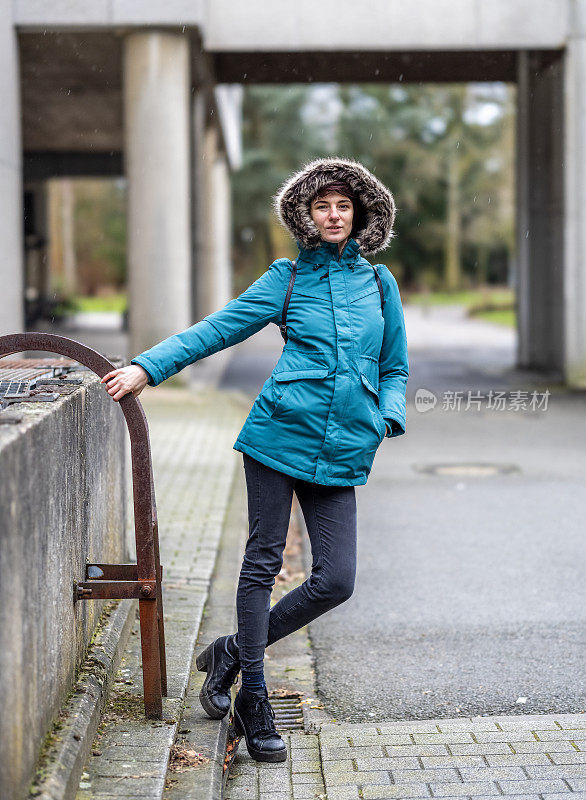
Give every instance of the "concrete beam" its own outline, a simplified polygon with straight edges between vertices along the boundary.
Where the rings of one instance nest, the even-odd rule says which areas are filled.
[[[74,152],[41,152],[29,151],[24,154],[23,173],[23,179],[27,182],[34,182],[56,177],[120,177],[124,174],[123,157],[121,152],[108,153]]]
[[[323,50],[281,51],[272,48],[253,52],[220,51],[214,55],[216,77],[219,83],[250,83],[386,82],[514,81],[516,77],[516,55],[514,50],[430,50],[423,52],[412,50],[344,50],[335,54]]]
[[[323,3],[317,4],[312,0],[299,0],[295,3],[267,3],[262,0],[251,0],[244,4],[235,4],[229,0],[209,0],[207,20],[204,27],[204,44],[208,51],[296,51],[319,50],[336,52],[347,50],[434,50],[507,48],[520,49],[561,48],[570,34],[570,12],[572,0],[540,0],[537,12],[535,0],[419,0],[408,2],[404,0],[376,0],[365,7],[355,2]]]
[[[204,48],[213,51],[265,51],[341,50],[468,49],[496,48],[531,49],[562,47],[570,34],[572,0],[540,0],[537,12],[535,0],[391,0],[373,0],[365,7],[351,0],[317,4],[312,0],[298,0],[294,3],[249,0],[245,3],[234,3],[230,0],[168,0],[164,3],[149,0],[139,3],[134,0],[97,0],[89,4],[86,0],[14,0],[14,19],[21,28],[76,28],[80,30],[105,28],[115,25],[200,27],[204,33]]]
[[[167,0],[163,3],[152,0],[141,2],[134,0],[95,0],[90,3],[85,0],[14,0],[16,23],[20,26],[35,26],[40,25],[61,27],[65,26],[82,28],[118,25],[176,25],[198,26],[205,18],[207,0]]]

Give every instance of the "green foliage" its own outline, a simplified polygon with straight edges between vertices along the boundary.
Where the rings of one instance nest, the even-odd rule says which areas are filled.
[[[468,316],[513,328],[516,328],[516,304],[514,291],[506,287],[490,287],[483,285],[473,290],[449,292],[412,292],[406,291],[402,292],[403,301],[413,305],[425,306],[454,305],[465,306]]]
[[[238,266],[237,275],[240,279],[240,290],[260,275],[273,260],[284,252],[274,241],[275,221],[271,211],[271,198],[285,179],[303,162],[323,154],[323,143],[319,132],[314,125],[304,123],[303,114],[311,90],[306,86],[291,85],[287,87],[247,87],[244,94],[243,113],[243,167],[232,177],[234,244]]]
[[[509,263],[514,252],[513,165],[514,104],[511,88],[503,84],[324,84],[317,86],[293,85],[286,87],[246,86],[244,104],[244,167],[234,178],[234,247],[242,285],[247,285],[278,255],[293,255],[294,245],[281,235],[271,209],[271,198],[282,181],[309,159],[330,154],[359,160],[392,190],[397,206],[396,235],[387,251],[376,256],[376,260],[386,263],[398,279],[410,286],[459,289],[480,280],[507,283]]]
[[[119,289],[124,288],[126,277],[126,222],[125,207],[126,197],[124,185],[121,181],[96,179],[76,181],[75,192],[75,242],[78,284],[83,293],[91,295],[95,294],[99,287],[106,285]]]

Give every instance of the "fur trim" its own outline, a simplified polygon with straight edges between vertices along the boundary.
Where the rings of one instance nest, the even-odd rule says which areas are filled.
[[[273,198],[273,208],[280,222],[305,248],[316,249],[323,241],[310,213],[310,203],[319,189],[334,180],[345,180],[358,196],[364,208],[367,223],[353,236],[363,254],[372,254],[387,247],[394,235],[392,230],[396,211],[394,199],[390,191],[368,170],[359,162],[345,159],[328,157],[311,161],[284,183]]]

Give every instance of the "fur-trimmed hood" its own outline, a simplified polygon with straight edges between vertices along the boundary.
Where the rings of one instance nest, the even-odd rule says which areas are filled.
[[[352,235],[363,254],[373,254],[386,248],[394,237],[393,226],[396,211],[393,195],[376,177],[359,162],[346,159],[328,157],[311,161],[284,183],[273,198],[273,207],[280,222],[305,248],[312,249],[319,247],[323,240],[310,214],[310,203],[317,192],[324,186],[333,181],[344,180],[356,192],[363,209],[365,224]]]

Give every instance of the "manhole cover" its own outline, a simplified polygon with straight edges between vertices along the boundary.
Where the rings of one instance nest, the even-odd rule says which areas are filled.
[[[516,465],[510,464],[500,464],[476,462],[463,462],[461,463],[444,463],[421,465],[414,465],[415,471],[426,474],[450,477],[488,477],[501,474],[509,474],[521,471]]]

